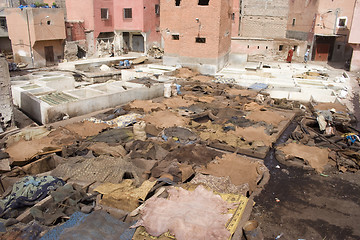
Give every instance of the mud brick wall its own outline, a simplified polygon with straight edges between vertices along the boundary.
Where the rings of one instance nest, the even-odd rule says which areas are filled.
[[[0,58],[0,125],[3,130],[4,130],[12,125],[13,121],[13,107],[11,91],[10,74],[9,75],[8,65],[7,61],[3,58]]]
[[[287,20],[289,5],[288,0],[243,0],[242,3],[243,16],[241,21],[240,34],[243,37],[273,38],[286,38]]]

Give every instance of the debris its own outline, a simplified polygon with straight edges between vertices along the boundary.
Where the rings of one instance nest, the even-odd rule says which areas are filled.
[[[328,158],[329,152],[328,150],[313,146],[308,146],[301,144],[293,143],[289,143],[288,145],[282,146],[277,147],[277,150],[283,152],[284,156],[283,158],[278,151],[276,154],[276,158],[282,163],[286,165],[291,165],[291,160],[297,157],[303,160],[303,164],[308,165],[315,169],[317,172],[322,173],[325,167],[328,163]]]
[[[6,197],[0,201],[0,213],[3,215],[10,211],[14,209],[20,208],[24,206],[30,206],[35,204],[39,201],[46,197],[49,193],[49,191],[54,189],[65,184],[62,180],[55,177],[50,176],[38,177],[27,176],[14,184],[11,194]]]
[[[275,199],[276,202],[280,202],[280,199],[276,198]]]
[[[162,128],[178,126],[185,126],[189,123],[189,119],[179,116],[176,113],[167,110],[163,111],[160,111],[151,113],[151,114],[144,117],[143,120],[147,123],[149,123],[157,127]]]
[[[251,220],[246,222],[243,228],[245,236],[247,240],[260,240],[264,239],[263,235],[259,226],[259,223],[255,220]]]
[[[145,201],[145,198],[156,182],[144,181],[139,188],[134,187],[134,182],[130,179],[125,179],[119,184],[105,183],[95,188],[94,191],[101,193],[103,196],[102,201],[101,199],[100,204],[121,209],[130,212],[136,209],[139,205],[139,201]]]
[[[132,124],[136,122],[138,118],[142,118],[143,116],[139,114],[135,113],[128,113],[130,114],[123,115],[116,118],[112,120],[106,121],[100,120],[93,117],[85,120],[96,123],[103,123],[107,124],[111,127],[115,127],[122,128]]]
[[[159,47],[154,45],[153,47],[152,45],[152,47],[148,49],[147,54],[147,55],[155,58],[156,59],[161,59],[164,53],[164,50]]]
[[[146,131],[145,133],[146,123],[143,121],[139,121],[141,122],[138,122],[133,125],[134,139],[136,140],[140,140],[145,141],[146,139]]]
[[[100,66],[100,70],[103,71],[110,71],[111,70],[110,67],[104,64]]]
[[[240,186],[244,184],[249,184],[250,191],[254,191],[257,187],[261,187],[267,181],[265,177],[267,169],[261,161],[254,160],[243,156],[239,156],[235,154],[225,154],[220,158],[216,157],[216,160],[206,165],[206,167],[202,168],[198,171],[204,174],[210,174],[214,176],[220,177],[224,177],[229,176],[232,183],[237,186]],[[265,181],[263,182],[260,185],[260,181]]]

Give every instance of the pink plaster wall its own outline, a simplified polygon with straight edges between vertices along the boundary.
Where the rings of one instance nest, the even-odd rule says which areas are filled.
[[[160,4],[160,0],[143,0],[144,2],[144,26],[143,31],[147,33],[148,34],[147,38],[147,42],[150,44],[156,42],[160,44],[161,39],[161,35],[159,30],[160,24],[160,15],[156,15],[155,12],[155,6],[156,4]]]
[[[72,20],[76,21],[79,20],[83,20],[84,22],[84,26],[86,30],[94,30],[95,25],[94,10],[94,1],[92,0],[87,0],[85,5],[83,1],[75,0],[66,0],[67,18],[67,20]]]
[[[161,0],[160,26],[165,46],[164,45],[165,54],[176,56],[182,56],[198,58],[218,58],[220,54],[226,52],[230,49],[231,35],[231,22],[229,16],[230,7],[231,3],[230,0],[214,1],[209,0],[209,6],[199,6],[197,1],[181,1],[180,6],[175,6],[175,1]],[[206,38],[206,43],[196,43],[194,39],[198,36]],[[180,40],[172,40],[172,34],[179,34]],[[197,17],[199,19],[199,23],[195,21]],[[227,36],[224,35],[228,32]]]
[[[20,62],[31,63],[31,59],[30,40],[31,42],[31,48],[33,49],[35,66],[42,66],[45,56],[42,50],[38,50],[39,54],[35,54],[36,45],[41,45],[51,41],[54,45],[47,45],[54,47],[54,56],[56,61],[58,56],[62,56],[63,49],[62,42],[66,37],[63,10],[59,9],[32,8],[21,10],[17,8],[11,9],[7,9],[7,21],[9,37],[11,39],[15,62]],[[51,21],[49,26],[46,21]],[[27,23],[29,23],[29,32]]]
[[[355,0],[332,0],[334,1],[326,0],[317,0],[302,1],[290,0],[289,3],[288,30],[299,31],[304,32],[308,32],[312,29],[314,15],[316,14],[316,21],[314,29],[314,33],[317,34],[332,35],[334,30],[335,21],[336,15],[336,9],[339,9],[338,17],[348,17],[347,28],[336,28],[334,33],[341,34],[348,34],[349,28],[351,25]],[[295,26],[291,25],[294,17],[296,20]]]
[[[353,71],[360,71],[360,45],[356,45],[352,46],[353,48],[353,52],[351,62],[350,70]]]
[[[353,19],[350,31],[349,42],[352,43],[360,44],[360,1],[358,0],[356,2],[356,4],[354,9],[353,18]]]
[[[240,7],[240,1],[238,0],[233,0],[232,7],[232,13],[234,13],[234,20],[232,20],[232,27],[231,36],[234,37],[238,37],[239,35],[239,25]]]
[[[113,32],[114,28],[115,14],[113,6],[114,4],[113,0],[104,0],[100,1],[94,0],[94,38],[98,37],[99,33],[102,32]],[[101,8],[108,8],[109,10],[109,18],[107,19],[101,19]]]
[[[115,18],[115,22],[114,26],[115,30],[134,31],[143,31],[144,29],[144,2],[142,1],[148,1],[146,0],[133,0],[129,1],[115,1],[114,4],[114,10],[116,13]],[[132,19],[124,19],[124,8],[132,8]]]

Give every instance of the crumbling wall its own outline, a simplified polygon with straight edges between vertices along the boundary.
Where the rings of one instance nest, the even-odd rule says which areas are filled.
[[[12,101],[11,88],[10,77],[8,67],[8,63],[4,58],[0,58],[0,112],[0,127],[1,127],[0,131],[5,129],[13,125],[14,120],[13,116],[13,105]]]
[[[70,41],[66,42],[64,49],[64,59],[66,59],[68,61],[74,61],[82,58],[87,56],[87,45],[85,40],[82,40],[78,41]]]

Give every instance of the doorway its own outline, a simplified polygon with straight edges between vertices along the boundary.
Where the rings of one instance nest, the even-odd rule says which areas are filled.
[[[54,65],[55,61],[54,60],[54,55],[53,46],[46,46],[44,47],[45,53],[46,66],[49,66]]]

